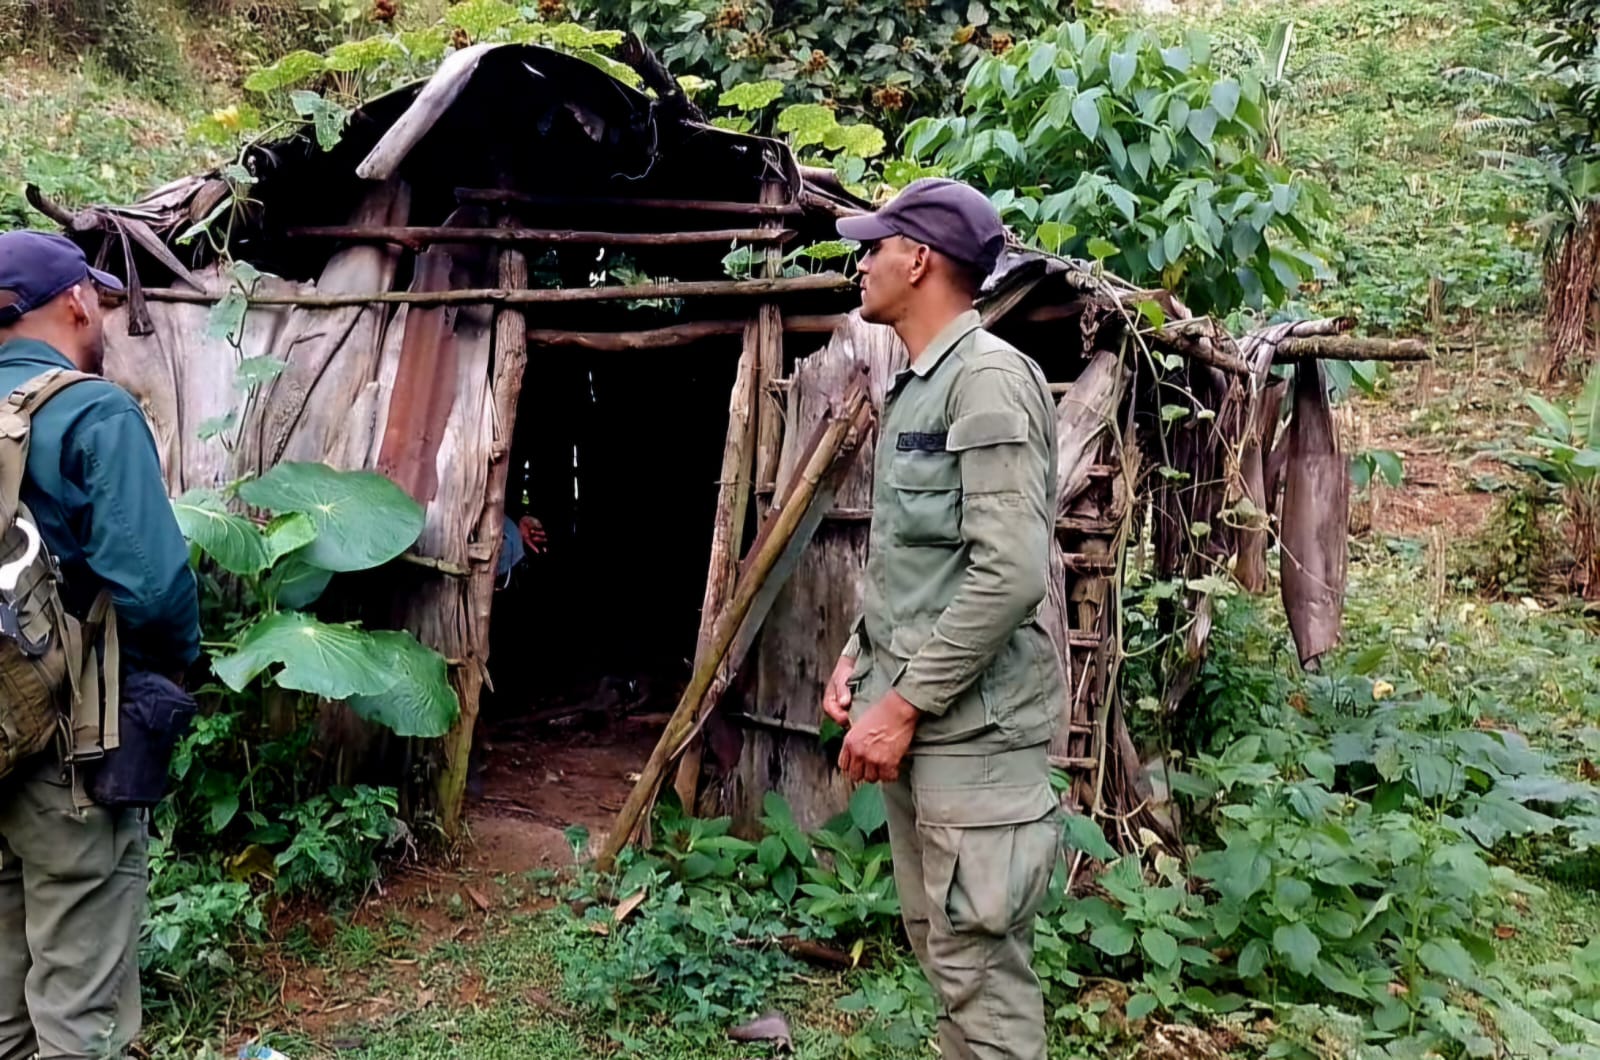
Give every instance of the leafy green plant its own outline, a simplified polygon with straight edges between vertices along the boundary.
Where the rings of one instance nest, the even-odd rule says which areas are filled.
[[[1210,40],[1194,30],[1180,43],[1166,45],[1151,31],[1092,29],[1077,21],[999,56],[980,59],[968,73],[960,116],[932,117],[913,122],[904,139],[908,154],[987,188],[1005,216],[1050,251],[1096,258],[1132,281],[1170,286],[1196,309],[1226,313],[1237,307],[1280,303],[1304,281],[1329,275],[1314,228],[1329,215],[1324,191],[1262,158],[1266,132],[1261,77],[1251,69],[1235,77],[1219,75],[1210,65]]]
[[[605,27],[636,31],[675,70],[733,92],[754,81],[778,84],[787,103],[827,103],[844,113],[869,114],[887,129],[898,130],[912,117],[941,112],[963,73],[982,55],[1005,51],[1022,38],[1041,31],[1064,17],[1063,5],[1029,0],[906,0],[887,4],[813,0],[776,4],[728,0],[572,0],[572,15]]]
[[[459,709],[441,657],[404,632],[368,631],[353,623],[328,624],[299,609],[312,605],[336,573],[368,569],[392,560],[414,542],[422,527],[422,509],[393,483],[373,473],[338,471],[320,464],[288,463],[238,486],[236,495],[248,505],[272,514],[263,523],[229,510],[224,497],[212,491],[190,491],[173,504],[180,525],[191,544],[241,581],[253,606],[238,613],[226,635],[226,650],[213,651],[211,665],[218,678],[236,694],[262,675],[275,688],[346,702],[359,714],[403,736],[437,737],[447,732]]]
[[[1535,452],[1520,454],[1516,461],[1557,487],[1571,528],[1578,565],[1576,575],[1587,598],[1600,599],[1600,364],[1590,369],[1588,380],[1577,402],[1567,409],[1531,393],[1526,400],[1542,422],[1543,429],[1526,440]]]

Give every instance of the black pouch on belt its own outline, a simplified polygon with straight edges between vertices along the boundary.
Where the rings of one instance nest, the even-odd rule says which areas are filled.
[[[157,673],[137,672],[127,675],[121,685],[120,710],[120,746],[106,753],[90,775],[86,791],[97,804],[113,808],[154,806],[167,794],[169,783],[168,767],[177,741],[189,727],[198,709],[193,698],[175,683]]]

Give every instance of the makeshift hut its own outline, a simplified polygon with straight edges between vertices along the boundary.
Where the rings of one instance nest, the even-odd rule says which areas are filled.
[[[557,612],[539,643],[515,648],[538,666],[672,664],[689,686],[613,838],[624,842],[675,762],[680,795],[752,822],[767,790],[784,793],[805,825],[840,809],[847,792],[820,740],[819,693],[858,607],[870,509],[872,413],[906,356],[891,332],[859,321],[852,280],[836,271],[785,275],[785,250],[832,237],[835,218],[865,207],[777,142],[709,127],[642,48],[629,55],[655,93],[636,91],[582,60],[535,46],[474,46],[452,53],[433,78],[362,106],[330,151],[305,134],[246,152],[247,196],[223,172],[177,181],[133,205],[67,212],[30,193],[99,263],[129,280],[129,296],[108,322],[107,373],[140,398],[155,429],[171,491],[223,486],[290,459],[384,472],[426,507],[425,531],[403,563],[348,590],[369,622],[406,627],[447,657],[461,721],[432,756],[436,805],[447,830],[458,825],[474,728],[490,667],[495,570],[506,503],[537,489],[540,515],[561,547],[560,575],[540,605]],[[1052,753],[1074,778],[1066,797],[1073,807],[1170,833],[1112,695],[1119,658],[1119,574],[1146,518],[1163,573],[1232,572],[1262,589],[1272,501],[1283,486],[1284,582],[1302,658],[1319,656],[1336,636],[1342,581],[1345,480],[1317,372],[1300,370],[1288,432],[1277,437],[1285,383],[1268,376],[1274,361],[1341,352],[1285,327],[1235,342],[1161,293],[1137,291],[1085,265],[1015,250],[985,287],[989,326],[1040,361],[1060,397],[1060,540],[1048,614],[1072,688]],[[393,781],[409,755],[335,707],[326,734]],[[285,367],[242,400],[235,373],[269,354]],[[218,301],[248,308],[235,343],[207,329]],[[756,250],[755,276],[729,279],[722,258],[739,245]],[[227,256],[209,239],[180,239],[195,224],[222,216]],[[1197,613],[1185,626],[1196,666],[1208,623]],[[1326,336],[1341,326],[1316,321],[1298,328]],[[1140,305],[1163,305],[1159,329]]]

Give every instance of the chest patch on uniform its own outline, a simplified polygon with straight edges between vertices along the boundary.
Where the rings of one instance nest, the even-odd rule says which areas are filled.
[[[947,432],[902,432],[898,435],[896,447],[898,451],[928,451],[941,452],[946,450]]]

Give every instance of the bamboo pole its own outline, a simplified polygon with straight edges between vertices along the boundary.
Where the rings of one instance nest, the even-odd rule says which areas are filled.
[[[854,290],[855,281],[835,271],[791,278],[705,281],[681,281],[586,288],[548,288],[513,290],[501,288],[425,292],[403,291],[318,295],[314,294],[270,294],[249,297],[251,305],[281,305],[320,308],[390,304],[428,306],[483,304],[512,305],[703,297],[769,297],[800,293]],[[213,305],[228,292],[200,292],[169,288],[147,288],[142,293],[148,301]]]
[[[519,227],[500,229],[454,226],[398,226],[334,225],[297,227],[286,230],[285,237],[292,239],[323,239],[375,243],[391,243],[415,249],[440,243],[544,244],[610,246],[670,246],[736,243],[780,244],[792,240],[795,230],[780,227],[746,228],[664,232],[617,232]]]
[[[607,196],[577,197],[532,194],[507,190],[458,188],[455,193],[458,201],[556,208],[569,211],[632,209],[637,210],[659,210],[770,217],[797,216],[804,212],[799,205],[660,198],[640,198]]]
[[[753,610],[759,596],[768,609],[773,597],[766,582],[799,534],[808,515],[814,528],[818,514],[811,511],[826,480],[835,480],[848,466],[849,459],[864,436],[873,413],[866,387],[858,381],[852,386],[833,415],[823,425],[782,506],[774,509],[765,521],[754,550],[738,578],[733,596],[717,620],[710,649],[695,667],[691,679],[612,828],[595,865],[602,872],[609,871],[622,848],[631,841],[668,768],[705,716],[700,708],[737,639],[744,649],[753,637],[745,619],[758,623],[765,615]]]
[[[627,332],[578,332],[549,329],[535,329],[528,332],[529,344],[553,346],[573,346],[602,352],[625,352],[680,347],[708,338],[742,334],[748,326],[748,320],[709,320]],[[845,318],[840,314],[782,316],[782,326],[787,332],[831,334]]]

